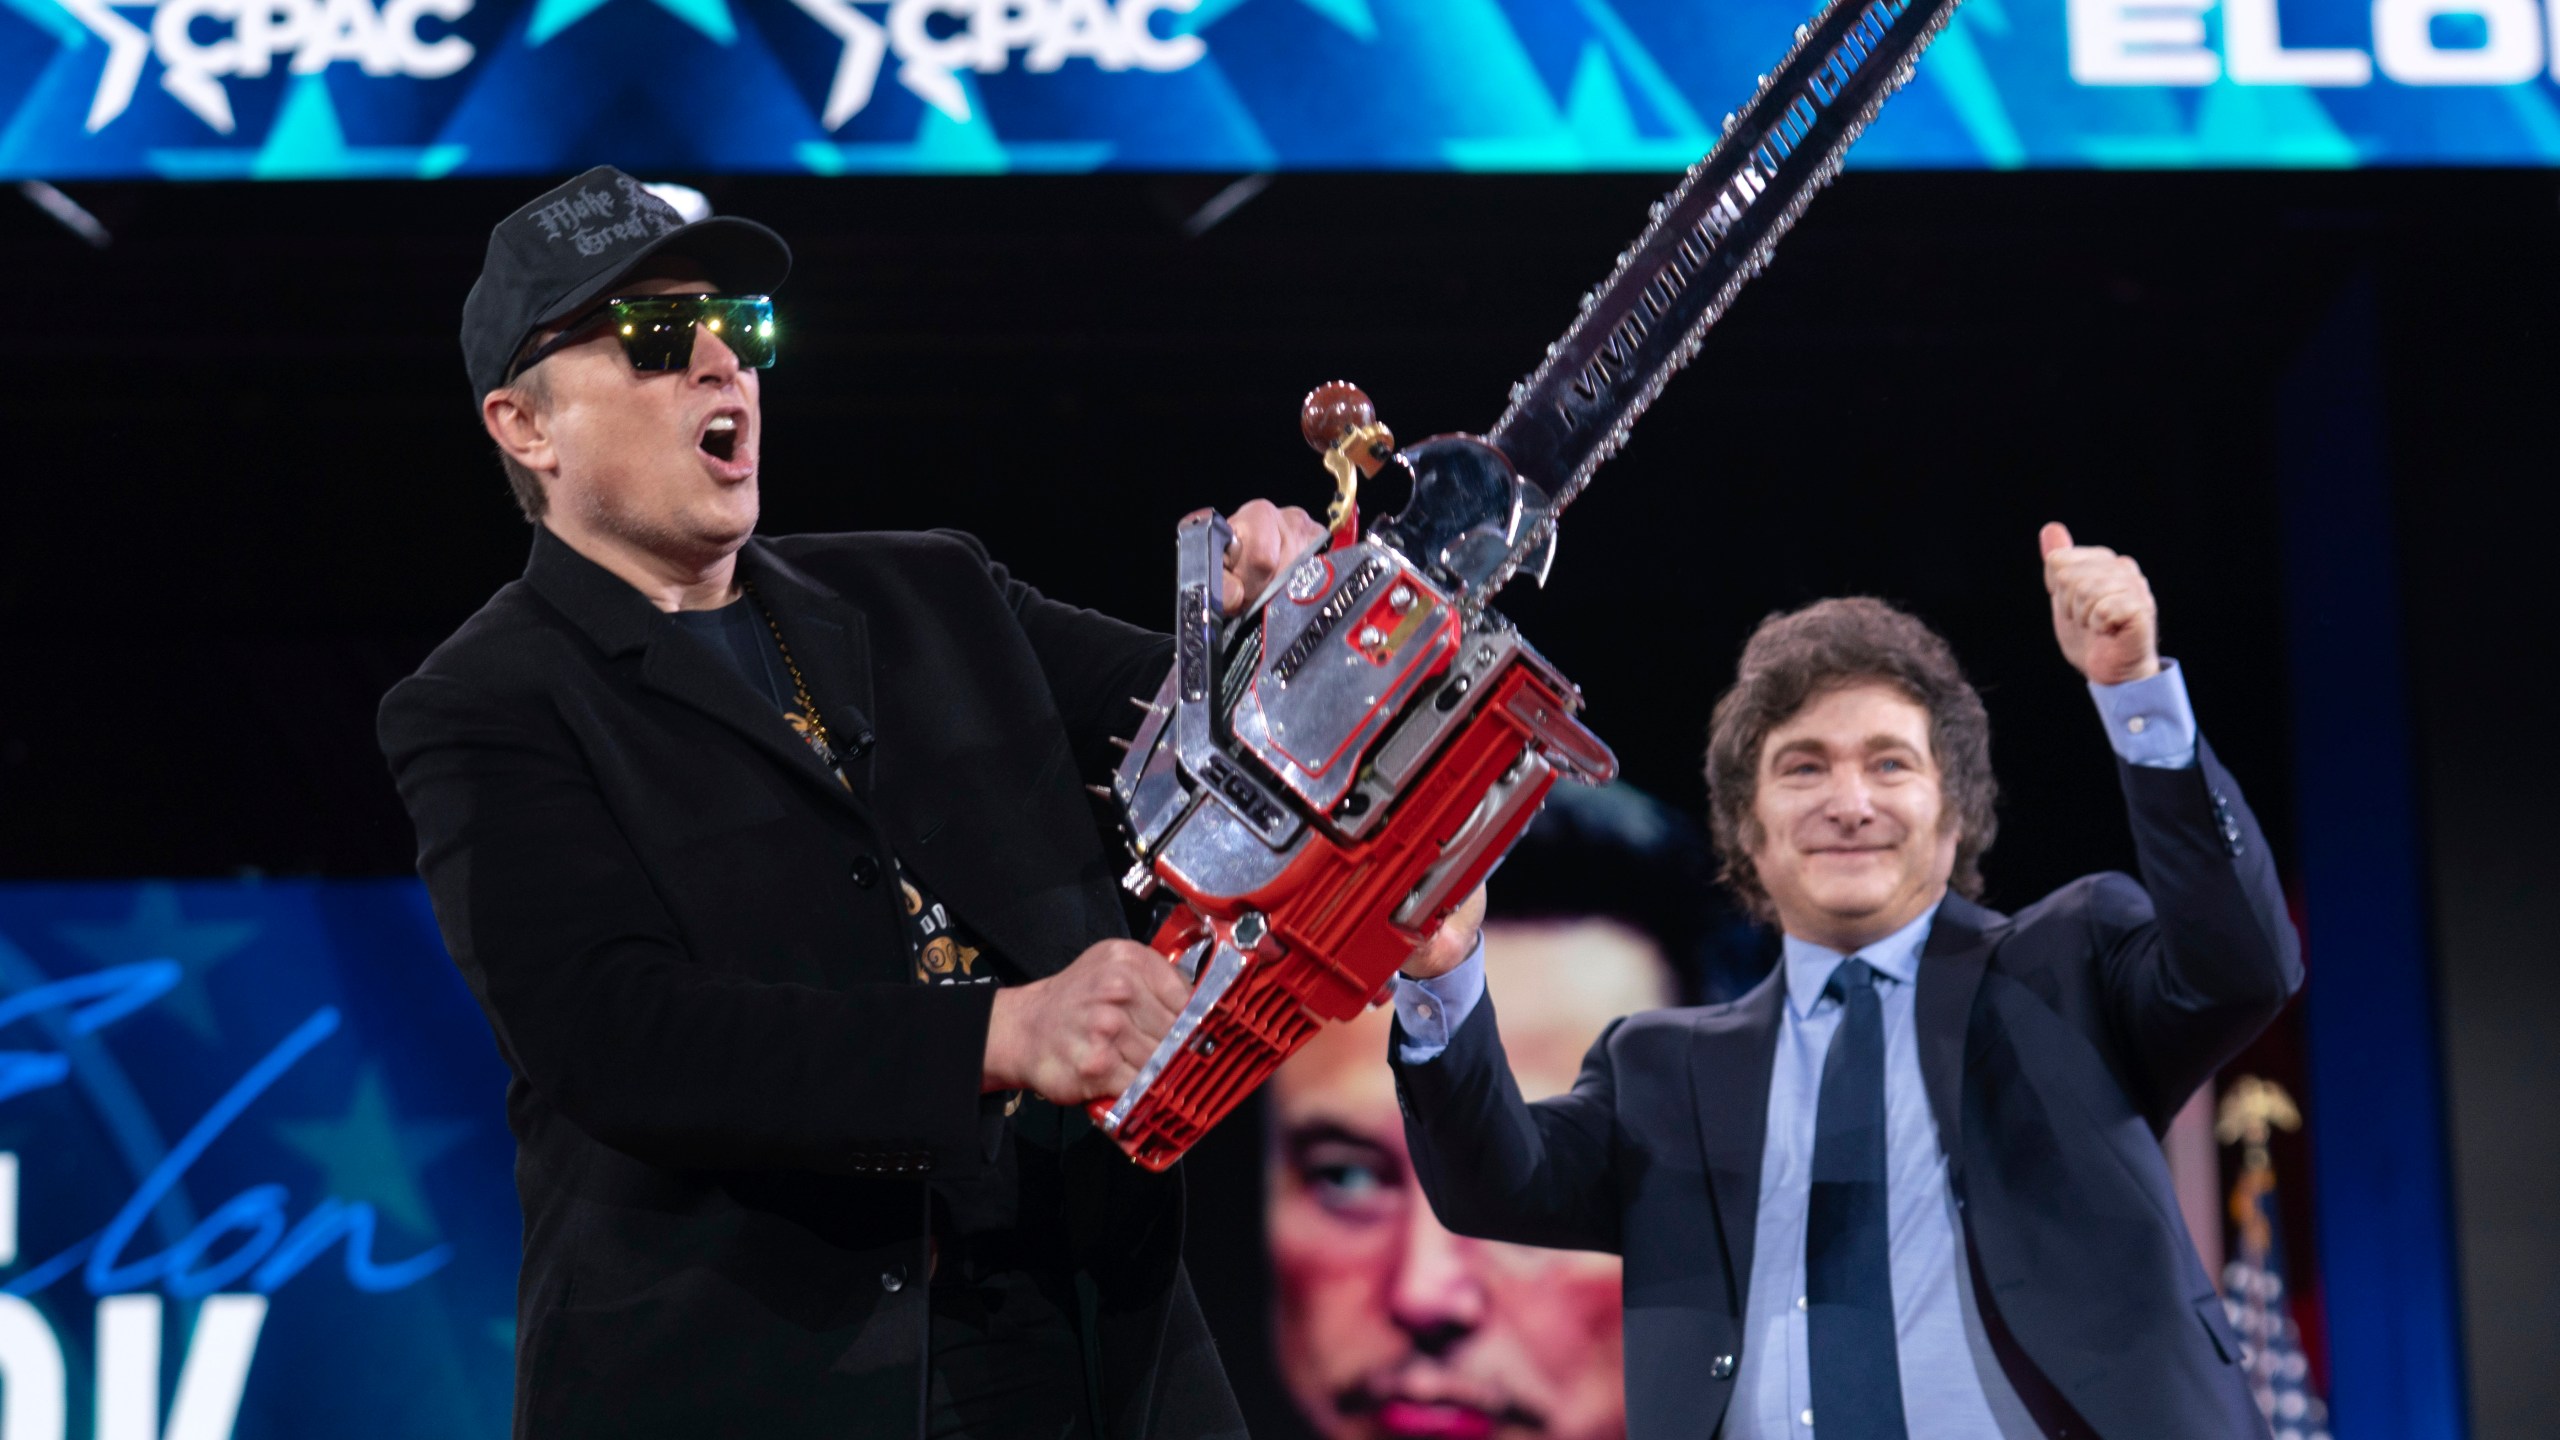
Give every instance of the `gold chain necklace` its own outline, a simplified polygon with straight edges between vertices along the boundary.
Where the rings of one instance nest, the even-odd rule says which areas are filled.
[[[807,725],[805,737],[822,760],[832,768],[839,764],[829,733],[812,695],[771,610],[762,600],[751,580],[742,580],[741,585],[764,619],[780,653],[793,685],[797,702]]]

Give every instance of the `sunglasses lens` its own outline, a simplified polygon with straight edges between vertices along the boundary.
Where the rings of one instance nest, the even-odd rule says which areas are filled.
[[[683,368],[690,359],[693,322],[680,298],[613,301],[608,307],[608,321],[636,371],[663,371]]]
[[[701,301],[704,315],[700,323],[724,342],[746,368],[769,368],[775,361],[775,330],[770,299],[759,297],[714,297]]]
[[[660,371],[683,369],[691,362],[696,327],[718,336],[747,368],[768,368],[773,364],[775,352],[771,301],[767,297],[673,296],[616,301],[610,306],[612,323],[635,370]]]

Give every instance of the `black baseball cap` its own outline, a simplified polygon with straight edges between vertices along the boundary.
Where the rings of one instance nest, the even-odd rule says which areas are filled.
[[[788,246],[774,230],[743,218],[716,216],[688,223],[673,206],[615,167],[600,165],[538,196],[492,228],[482,271],[465,301],[460,339],[475,399],[505,384],[509,367],[528,336],[543,326],[572,317],[651,257],[669,253],[696,260],[730,293],[769,294],[783,283],[792,263]]]

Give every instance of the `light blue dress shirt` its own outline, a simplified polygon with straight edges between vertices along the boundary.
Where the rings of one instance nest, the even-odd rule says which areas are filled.
[[[1972,1296],[1947,1170],[1920,1066],[1913,1014],[1920,959],[1937,906],[1901,930],[1857,952],[1875,970],[1884,1031],[1889,1264],[1906,1422],[1914,1440],[2031,1440],[2040,1433],[2017,1399],[1984,1336]],[[1721,1434],[1728,1440],[1772,1440],[1819,1435],[1811,1408],[1804,1246],[1822,1069],[1842,1008],[1822,991],[1844,955],[1788,935],[1782,957],[1785,998],[1772,1070],[1754,1246],[1736,1388]]]
[[[1908,926],[1857,953],[1878,973],[1886,1052],[1889,1253],[1906,1421],[1914,1440],[2030,1440],[2040,1434],[2002,1372],[1985,1335],[1961,1246],[1962,1233],[1920,1067],[1913,1018],[1918,969],[1935,906]],[[1786,995],[1771,1078],[1759,1204],[1736,1389],[1721,1432],[1725,1440],[1813,1440],[1804,1273],[1804,1237],[1821,1070],[1841,1007],[1821,992],[1843,955],[1788,935],[1782,960]],[[2166,660],[2150,680],[2089,688],[2115,752],[2129,764],[2182,769],[2195,763],[2197,729],[2181,671]],[[1399,1055],[1409,1065],[1433,1060],[1486,992],[1481,944],[1462,965],[1431,981],[1396,980],[1394,1000],[1406,1038]]]

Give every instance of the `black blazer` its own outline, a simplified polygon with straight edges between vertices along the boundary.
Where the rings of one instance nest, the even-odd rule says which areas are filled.
[[[1938,913],[1919,967],[1915,1020],[1923,1074],[1991,1338],[2022,1398],[2049,1434],[2125,1440],[2202,1440],[2267,1434],[2237,1366],[2240,1344],[2190,1243],[2156,1139],[2186,1099],[2273,1017],[2302,980],[2298,948],[2264,839],[2229,775],[2203,746],[2193,770],[2119,766],[2144,881],[2112,873],[2083,878],[2010,918],[1950,895]],[[1418,1175],[1440,1219],[1459,1234],[1619,1253],[1625,1258],[1625,1356],[1630,1440],[1694,1440],[1719,1426],[1734,1387],[1751,1272],[1769,1085],[1784,995],[1782,971],[1730,1005],[1648,1012],[1613,1023],[1593,1046],[1571,1093],[1525,1106],[1500,1049],[1490,1003],[1480,1004],[1433,1062],[1395,1065]]]
[[[917,1430],[926,1339],[928,1186],[983,1175],[1001,1135],[978,1091],[991,991],[914,984],[887,858],[892,853],[1003,955],[1036,978],[1123,929],[1112,855],[1084,789],[1169,663],[1168,640],[1037,595],[958,534],[808,536],[750,541],[738,558],[807,676],[832,734],[853,752],[850,794],[729,664],[613,575],[538,528],[529,566],[382,702],[378,735],[420,836],[420,862],[448,948],[483,1006],[513,1077],[507,1095],[525,1223],[514,1427],[518,1437],[904,1436]],[[1105,1416],[1112,1437],[1207,1435],[1242,1428],[1180,1265],[1180,1182],[1139,1171],[1096,1135],[1067,1150],[1069,1219],[1095,1292]]]

